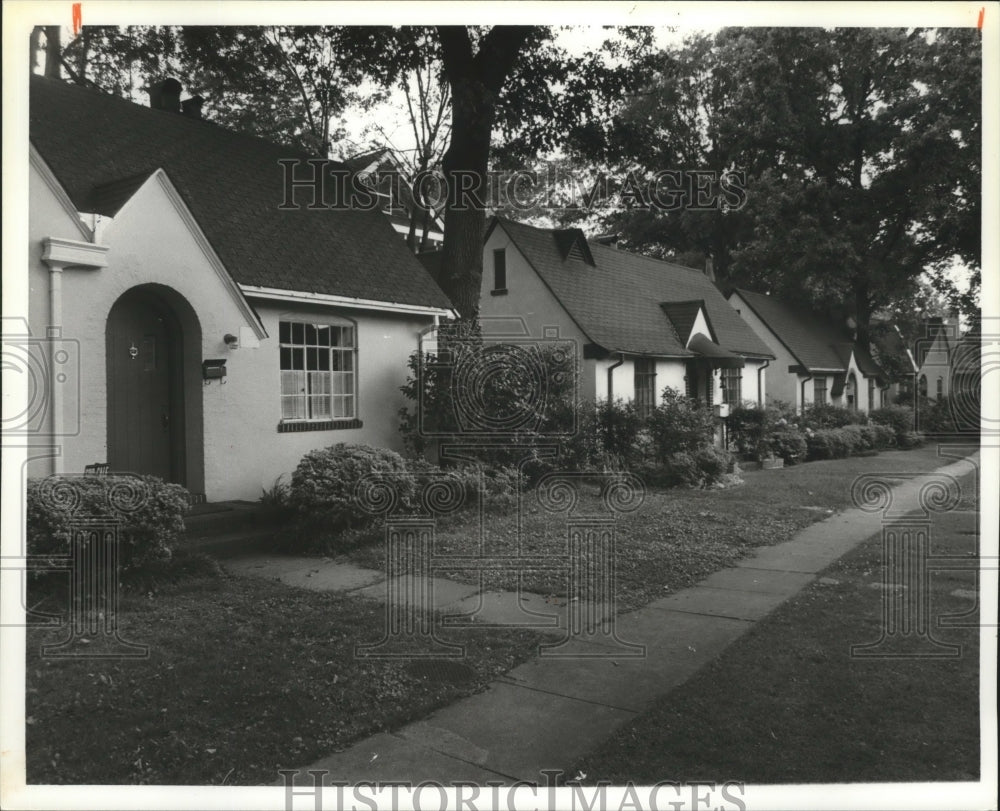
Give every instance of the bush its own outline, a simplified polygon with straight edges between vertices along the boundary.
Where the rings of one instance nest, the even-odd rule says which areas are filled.
[[[636,447],[638,435],[642,427],[642,421],[633,402],[626,402],[619,399],[615,401],[601,401],[596,407],[596,423],[600,444],[604,457],[604,465],[618,469],[626,467],[636,456]]]
[[[421,467],[418,477],[428,473],[450,477],[461,484],[465,497],[463,507],[473,507],[480,501],[487,510],[502,510],[514,508],[518,502],[518,494],[525,483],[516,468],[510,467],[489,468],[481,465],[465,465],[453,468],[442,469],[432,466]]]
[[[458,441],[474,432],[479,437],[492,431],[511,441],[480,457],[486,466],[505,466],[518,461],[508,446],[549,444],[559,437],[571,437],[577,417],[576,389],[579,370],[576,358],[563,342],[513,345],[485,342],[479,335],[463,333],[461,325],[449,325],[439,330],[439,354],[413,352],[408,359],[410,374],[401,390],[409,403],[399,411],[401,431],[408,456],[422,456],[438,442]]]
[[[869,415],[870,422],[891,427],[897,440],[904,435],[913,431],[914,425],[914,412],[912,408],[900,405],[890,405],[873,411]]]
[[[408,505],[415,492],[415,481],[403,458],[393,451],[361,444],[340,443],[330,447],[314,450],[305,455],[293,473],[287,501],[295,512],[294,533],[308,547],[320,536],[348,528],[369,525],[377,517],[365,510],[355,497],[355,487],[360,480],[371,474],[379,474],[382,480],[392,491],[399,504]]]
[[[692,457],[702,477],[700,484],[706,485],[713,484],[721,480],[726,473],[732,468],[733,458],[730,453],[714,446],[706,446],[694,452]]]
[[[874,423],[870,427],[874,434],[874,447],[880,450],[896,446],[897,440],[896,434],[892,426]]]
[[[897,443],[900,448],[905,449],[911,449],[919,447],[923,445],[925,440],[923,434],[915,432],[908,432],[901,437],[897,437]]]
[[[691,453],[705,446],[713,445],[716,423],[713,412],[696,400],[681,395],[674,389],[667,387],[663,392],[661,404],[651,414],[647,423],[654,446],[659,459],[664,460],[675,453]]]
[[[805,437],[796,427],[788,425],[779,427],[771,432],[767,439],[767,447],[775,456],[783,459],[786,465],[793,465],[800,461],[805,459],[807,451],[807,445]]]
[[[920,432],[941,435],[956,434],[959,430],[957,426],[951,402],[947,396],[943,396],[934,400],[927,398],[921,398],[917,404],[917,416],[915,420],[915,426]]]
[[[827,403],[811,404],[805,408],[801,418],[802,425],[816,430],[834,428],[840,428],[854,424],[867,424],[868,419],[864,413]]]
[[[126,569],[145,566],[171,557],[173,550],[185,531],[183,517],[189,508],[189,492],[180,485],[167,483],[156,477],[113,475],[109,476],[56,476],[28,481],[26,521],[28,554],[43,556],[69,556],[73,520],[85,517],[113,518],[120,521],[120,564]]]
[[[740,453],[749,456],[757,456],[761,444],[772,421],[773,413],[768,410],[746,405],[732,407],[727,418],[727,431],[731,445]]]

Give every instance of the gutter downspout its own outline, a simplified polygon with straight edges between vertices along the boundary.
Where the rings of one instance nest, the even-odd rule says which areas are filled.
[[[805,405],[805,384],[813,380],[814,376],[810,374],[810,376],[806,378],[801,381],[801,388],[800,405],[799,414],[804,413]]]
[[[757,372],[758,396],[758,407],[763,407],[764,403],[764,398],[762,392],[762,374],[765,369],[768,368],[770,364],[770,360],[766,360],[763,364],[758,367]]]
[[[613,402],[613,393],[614,389],[613,384],[613,371],[625,363],[625,354],[622,352],[619,353],[619,360],[607,368],[607,398],[609,403]]]
[[[59,440],[65,435],[65,422],[63,389],[56,370],[66,362],[58,358],[65,353],[61,342],[63,323],[62,288],[62,272],[67,267],[90,269],[106,268],[108,247],[93,243],[50,237],[43,240],[42,262],[49,267],[49,333],[46,337],[49,345],[50,379],[45,381],[51,406],[52,420],[52,440]],[[64,457],[61,444],[60,451],[53,459],[53,472],[58,475],[64,472]]]
[[[63,386],[57,384],[55,378],[56,370],[60,365],[57,361],[57,355],[61,341],[48,340],[49,358],[50,368],[53,379],[45,381],[49,390],[52,418],[52,437],[57,440],[64,436]],[[51,328],[61,330],[63,324],[62,301],[62,277],[63,265],[53,262],[49,268],[49,307]],[[53,473],[58,474],[64,473],[64,455],[60,452],[53,457]]]

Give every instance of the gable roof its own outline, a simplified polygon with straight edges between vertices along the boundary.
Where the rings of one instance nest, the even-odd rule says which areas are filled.
[[[243,285],[447,309],[451,303],[394,231],[389,221],[378,211],[311,209],[280,210],[286,184],[280,159],[311,159],[306,153],[227,130],[211,122],[143,106],[94,90],[32,75],[30,103],[30,139],[79,211],[111,214],[158,168],[164,169],[234,280]],[[308,201],[309,189],[296,198]],[[331,160],[331,168],[345,168]]]
[[[487,238],[496,226],[503,229],[590,341],[606,350],[664,357],[691,357],[696,354],[687,348],[662,307],[663,303],[702,301],[719,345],[732,352],[751,357],[772,358],[773,354],[766,345],[739,317],[708,278],[699,271],[584,240],[593,259],[593,265],[569,252],[564,258],[556,232],[495,217],[487,232]]]
[[[856,342],[847,330],[839,327],[821,314],[794,307],[772,296],[738,288],[734,292],[738,294],[799,362],[806,372],[833,372],[846,374],[852,355],[859,371],[865,376],[885,378],[884,372],[874,360],[868,348]]]
[[[682,342],[688,343],[698,315],[704,308],[704,300],[694,300],[682,302],[661,302],[661,307],[674,326],[679,337]],[[710,333],[715,334],[706,312],[706,320]]]
[[[742,289],[735,289],[737,293],[785,346],[804,368],[811,371],[842,371],[846,369],[850,354],[849,349],[854,344],[847,330],[838,328],[821,315],[794,308],[774,297]]]

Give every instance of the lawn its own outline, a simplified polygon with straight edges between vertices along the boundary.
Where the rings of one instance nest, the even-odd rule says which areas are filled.
[[[354,644],[378,641],[382,633],[384,612],[380,603],[290,588],[277,582],[221,576],[190,579],[151,595],[126,595],[117,613],[122,639],[150,646],[148,660],[55,659],[39,656],[40,645],[62,640],[66,631],[28,629],[26,717],[27,777],[28,783],[249,785],[278,781],[278,769],[301,767],[380,730],[396,728],[483,687],[494,678],[534,654],[539,639],[528,631],[441,631],[448,641],[468,643],[466,657],[460,664],[355,659]],[[41,609],[51,610],[51,598]]]
[[[740,781],[757,784],[788,783],[978,780],[979,774],[979,628],[935,630],[937,640],[962,645],[961,659],[862,659],[850,657],[850,646],[877,640],[881,626],[881,538],[877,535],[834,564],[814,583],[759,624],[715,661],[582,759],[572,770],[587,775],[585,783],[605,779],[619,784],[629,779],[645,785],[660,780]],[[931,603],[939,613],[963,612],[973,605],[967,592],[976,588],[973,573],[939,572],[933,575]],[[975,552],[974,539],[966,530],[947,530],[947,517],[934,523],[932,553],[967,555]],[[959,508],[970,509],[974,503],[972,481],[965,479],[967,498]]]
[[[122,638],[150,646],[148,660],[53,659],[40,656],[40,645],[58,641],[65,632],[33,628],[28,631],[26,716],[29,783],[248,785],[274,782],[278,769],[300,767],[378,731],[397,728],[480,688],[534,654],[539,638],[529,631],[441,629],[443,637],[467,645],[466,659],[458,665],[356,659],[355,645],[380,639],[385,615],[381,604],[363,599],[296,589],[266,580],[202,575],[148,591],[134,588],[123,596],[117,615]],[[641,509],[620,517],[618,550],[619,608],[636,607],[733,563],[753,547],[783,541],[801,527],[849,505],[853,476],[870,472],[925,472],[942,464],[933,447],[919,450],[808,464],[785,470],[746,473],[744,485],[724,489],[649,492]],[[558,555],[565,547],[565,517],[535,507],[528,506],[521,552]],[[447,554],[476,554],[479,526],[467,513],[440,523],[436,549]],[[509,553],[515,549],[515,519],[509,512],[486,515],[486,552]],[[536,571],[527,575],[526,586],[546,594],[564,591],[563,578]],[[369,547],[355,550],[352,559],[377,569],[385,564],[377,533]],[[516,586],[516,574],[497,570],[487,581],[498,588]],[[580,510],[596,509],[600,503],[595,489],[581,493]],[[49,594],[41,610],[51,610],[55,592],[32,593],[30,605]],[[454,571],[455,579],[473,579],[469,571]],[[829,615],[815,621],[834,627]]]
[[[856,476],[866,473],[923,473],[950,462],[937,456],[937,445],[914,450],[885,452],[876,456],[812,462],[782,469],[744,472],[744,484],[720,489],[649,490],[640,509],[618,517],[616,572],[619,610],[629,610],[690,585],[746,556],[754,547],[788,541],[799,529],[851,505],[851,486]],[[481,538],[478,518],[472,511],[438,520],[436,555],[478,555],[481,540],[485,554],[512,555],[518,550],[517,516],[514,510],[487,513]],[[541,508],[534,492],[525,494],[520,554],[549,557],[566,553],[566,513],[553,513]],[[520,572],[522,588],[544,594],[566,594],[566,575],[550,570],[528,570]],[[371,532],[349,556],[357,564],[376,569],[384,568],[384,550],[379,532]],[[486,587],[507,590],[517,589],[519,573],[507,567],[486,573]],[[582,484],[576,512],[600,514],[603,508],[596,485]],[[475,584],[479,575],[472,570],[438,570],[437,575]]]

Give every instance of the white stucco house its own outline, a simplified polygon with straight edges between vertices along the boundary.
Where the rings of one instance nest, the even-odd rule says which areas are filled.
[[[768,370],[767,400],[792,404],[798,410],[813,404],[828,403],[866,412],[882,407],[887,379],[867,348],[856,342],[850,333],[822,315],[791,306],[772,296],[736,288],[728,297],[729,304],[771,350],[774,360]]]
[[[282,206],[286,186],[282,160],[311,157],[201,120],[196,105],[180,104],[180,84],[170,79],[151,93],[155,109],[62,82],[32,76],[30,90],[29,335],[19,337],[39,353],[35,387],[46,394],[18,431],[37,449],[30,450],[29,476],[81,472],[89,464],[106,463],[114,470],[154,474],[187,487],[196,500],[255,499],[282,474],[288,474],[308,450],[344,441],[399,448],[398,413],[409,354],[418,348],[420,334],[453,311],[447,299],[380,212]]]
[[[773,354],[727,303],[712,281],[700,271],[639,255],[596,240],[587,240],[580,229],[542,229],[496,217],[489,224],[484,245],[484,269],[480,305],[484,334],[489,332],[491,321],[501,325],[504,319],[517,319],[531,336],[541,338],[553,327],[561,338],[574,341],[581,363],[580,397],[588,400],[621,399],[634,401],[641,412],[649,412],[667,386],[719,407],[720,416],[729,405],[749,401],[762,403],[766,388],[764,371]]]

